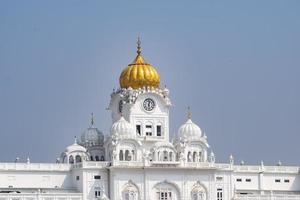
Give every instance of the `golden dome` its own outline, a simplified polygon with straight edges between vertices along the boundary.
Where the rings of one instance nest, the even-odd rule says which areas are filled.
[[[132,87],[130,88],[136,89],[144,87],[147,87],[158,88],[160,84],[160,77],[158,73],[155,68],[151,65],[145,62],[145,61],[141,55],[141,49],[140,45],[141,43],[139,39],[138,38],[137,55],[133,62],[126,67],[122,72],[119,79],[120,84],[121,88],[127,88]]]

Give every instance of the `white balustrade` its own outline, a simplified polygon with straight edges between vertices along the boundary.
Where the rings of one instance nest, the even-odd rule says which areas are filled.
[[[268,195],[235,195],[237,196],[233,199],[236,200],[300,200],[300,194],[298,195],[281,194],[270,194]]]
[[[71,166],[72,165],[67,164],[63,164],[59,163],[58,164],[54,163],[0,163],[0,170],[18,170],[22,171],[26,170],[35,171],[66,171],[70,170]]]
[[[5,194],[1,193],[0,196],[0,200],[81,200],[83,199],[82,194],[83,193],[31,193],[7,193]]]

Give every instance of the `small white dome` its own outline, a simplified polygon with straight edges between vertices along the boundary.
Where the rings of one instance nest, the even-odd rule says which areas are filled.
[[[130,137],[134,137],[135,135],[134,129],[132,125],[127,121],[125,120],[123,116],[121,116],[121,118],[112,125],[111,130],[111,134],[113,135]]]
[[[194,123],[193,123],[191,119],[189,119],[179,128],[178,135],[178,136],[183,138],[198,137],[202,137],[202,132],[199,126],[198,126]]]
[[[66,147],[65,152],[66,153],[76,152],[74,151],[78,152],[87,152],[86,148],[78,144],[77,143],[77,142],[75,138],[75,143]]]

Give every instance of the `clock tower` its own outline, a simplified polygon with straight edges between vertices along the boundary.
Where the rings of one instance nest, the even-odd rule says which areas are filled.
[[[171,104],[169,97],[169,90],[165,87],[160,89],[160,79],[159,75],[154,67],[145,61],[141,54],[140,40],[138,40],[137,55],[133,62],[126,67],[122,72],[119,79],[120,84],[120,88],[112,93],[109,108],[111,110],[113,123],[120,119],[122,115],[134,128],[136,139],[143,143],[145,147],[150,146],[154,143],[159,142],[169,142],[169,111]]]

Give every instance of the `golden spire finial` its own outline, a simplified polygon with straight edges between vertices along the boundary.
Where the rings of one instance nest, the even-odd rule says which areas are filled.
[[[139,36],[138,35],[137,46],[137,54],[140,55],[141,53],[141,41]]]
[[[95,121],[94,115],[95,114],[91,113],[91,126],[95,125],[94,124],[94,119]]]
[[[190,106],[187,107],[188,113],[188,119],[191,119],[192,118],[192,114],[190,108]]]

